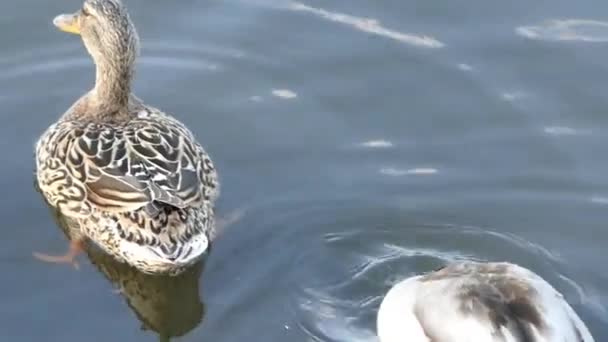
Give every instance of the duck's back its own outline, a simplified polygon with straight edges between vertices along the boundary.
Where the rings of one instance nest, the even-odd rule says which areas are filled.
[[[503,263],[461,263],[452,265],[432,273],[407,279],[393,287],[384,299],[378,315],[378,332],[382,342],[412,341],[410,342],[551,342],[555,341],[592,342],[593,340],[588,330],[574,311],[558,292],[544,280],[530,271],[515,265]],[[412,338],[405,326],[410,326],[409,331],[417,331],[418,339]]]
[[[65,215],[81,219],[86,234],[111,253],[128,253],[122,257],[126,259],[156,257],[169,263],[183,259],[189,263],[207,247],[209,235],[213,230],[213,204],[219,193],[217,174],[209,156],[195,139],[193,135],[182,123],[156,109],[141,105],[129,120],[117,123],[77,119],[69,115],[50,127],[42,136],[36,147],[38,180],[40,188],[50,204],[56,207]],[[149,251],[150,256],[136,254]]]

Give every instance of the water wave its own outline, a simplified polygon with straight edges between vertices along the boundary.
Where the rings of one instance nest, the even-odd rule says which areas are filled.
[[[352,315],[353,309],[364,310],[369,307],[374,303],[374,306],[378,306],[382,298],[380,297],[367,298],[366,300],[355,301],[340,299],[333,296],[323,291],[308,288],[303,290],[301,294],[301,299],[297,305],[296,314],[299,318],[298,323],[298,328],[308,336],[313,341],[342,341],[365,342],[377,342],[378,339],[373,328],[363,327],[357,323],[359,317],[356,315]],[[313,322],[315,324],[307,324]]]
[[[479,227],[450,224],[430,224],[418,226],[412,230],[397,229],[355,230],[325,234],[323,238],[325,252],[320,253],[316,250],[303,256],[315,271],[330,276],[314,276],[311,270],[302,270],[301,279],[297,279],[291,309],[298,322],[298,326],[312,341],[355,341],[366,342],[377,341],[375,334],[376,313],[384,295],[389,288],[406,277],[430,271],[451,262],[465,260],[488,261],[505,261],[501,257],[516,255],[518,260],[525,258],[527,264],[537,264],[533,269],[542,269],[556,275],[553,264],[563,262],[558,256],[538,244],[513,234],[498,232]],[[579,288],[579,298],[587,298],[585,292]],[[454,241],[454,245],[445,241]]]
[[[389,29],[381,25],[379,21],[375,19],[359,17],[337,12],[333,12],[322,8],[313,7],[299,2],[294,1],[289,4],[287,8],[291,10],[309,13],[330,21],[344,24],[361,31],[392,39],[403,43],[430,48],[440,48],[446,45],[433,37],[405,33]]]
[[[608,22],[585,19],[565,19],[561,20],[548,20],[538,25],[524,26],[517,27],[514,31],[518,34],[529,39],[555,41],[577,41],[599,43],[608,42]]]
[[[557,276],[574,291],[567,291],[576,293],[576,300],[574,300],[573,296],[569,294],[569,302],[579,304],[585,306],[589,308],[599,317],[604,317],[603,322],[608,322],[608,310],[601,304],[607,302],[606,298],[602,298],[602,297],[597,290],[588,288],[584,288],[579,284],[571,278],[561,273]]]
[[[516,91],[518,90],[514,91],[500,93],[503,100],[512,102],[513,101],[519,100],[524,98],[528,96],[528,94],[522,91]]]
[[[273,96],[285,99],[293,99],[297,97],[298,96],[294,91],[287,89],[273,89],[271,92]]]
[[[55,46],[44,46],[18,52],[8,56],[0,56],[0,81],[8,81],[24,77],[36,77],[40,74],[60,72],[73,69],[75,70],[92,66],[93,62],[87,55],[82,52],[83,48],[81,44],[66,44]],[[146,47],[147,52],[142,55],[138,60],[139,65],[173,69],[186,69],[194,71],[215,71],[221,68],[220,64],[209,60],[201,54],[221,58],[227,56],[238,58],[245,56],[237,50],[189,46],[184,43],[173,43],[153,42]]]
[[[251,56],[242,50],[233,48],[217,46],[200,45],[200,42],[190,41],[145,41],[142,46],[142,50],[144,54],[149,51],[154,55],[159,53],[164,54],[171,53],[169,54],[180,53],[178,54],[201,55],[210,56],[218,58],[234,58],[238,59],[245,58],[250,58]]]
[[[365,148],[381,149],[382,148],[390,148],[394,147],[394,144],[390,141],[383,139],[376,139],[374,140],[370,140],[362,142],[357,144],[357,146]]]
[[[457,67],[459,70],[467,72],[474,71],[474,67],[469,64],[465,63],[459,63],[457,66]]]
[[[53,59],[47,59],[21,63],[18,65],[7,66],[0,68],[0,81],[8,81],[14,79],[21,78],[25,76],[34,76],[43,73],[52,73],[72,69],[76,69],[92,65],[91,64],[91,60],[85,57],[62,57],[56,57]]]
[[[48,59],[52,56],[61,55],[65,56],[76,53],[82,49],[82,45],[74,43],[43,45],[22,50],[10,51],[3,51],[0,57],[0,69],[3,64],[12,64],[27,63],[29,59],[37,60]]]
[[[153,56],[149,55],[143,57],[138,60],[138,64],[146,66],[151,66],[172,69],[183,69],[195,71],[197,70],[202,71],[216,71],[220,69],[220,65],[200,58],[177,57],[173,56]]]
[[[439,173],[438,169],[429,167],[420,167],[408,169],[402,169],[390,167],[385,168],[380,168],[379,172],[384,175],[393,176],[398,177],[396,176],[417,175],[431,175]]]
[[[551,135],[558,136],[569,136],[582,135],[586,135],[592,133],[588,130],[576,129],[571,127],[565,126],[547,126],[543,128],[544,133]]]

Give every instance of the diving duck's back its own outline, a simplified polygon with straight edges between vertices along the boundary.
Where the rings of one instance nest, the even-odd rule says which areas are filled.
[[[147,105],[130,93],[135,60],[139,50],[137,34],[124,5],[118,0],[86,0],[81,10],[73,14],[58,16],[53,23],[63,31],[80,34],[96,65],[96,86],[78,100],[58,121],[47,129],[36,145],[37,177],[40,189],[49,203],[57,208],[65,215],[78,219],[82,233],[109,253],[147,273],[176,273],[199,259],[208,248],[209,240],[214,236],[214,203],[219,193],[219,185],[216,171],[210,158],[189,130],[175,118]]]
[[[383,300],[378,313],[377,320],[378,335],[381,342],[523,342],[593,342],[594,340],[584,323],[559,292],[543,279],[528,269],[509,263],[458,262],[431,273],[409,278],[395,285],[387,294]]]

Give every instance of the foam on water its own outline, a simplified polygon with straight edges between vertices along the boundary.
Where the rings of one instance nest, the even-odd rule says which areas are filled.
[[[592,133],[588,130],[582,130],[569,127],[565,126],[547,126],[543,128],[544,133],[551,135],[558,136],[567,136],[584,135]]]
[[[590,200],[592,203],[604,205],[608,204],[608,197],[600,196],[592,196]]]
[[[297,97],[298,96],[294,91],[287,89],[273,89],[271,92],[273,96],[285,99],[293,99]]]
[[[394,147],[393,143],[390,141],[382,139],[379,139],[375,140],[371,140],[362,142],[358,144],[357,145],[357,146],[365,148],[381,149],[382,148],[390,148]]]
[[[395,176],[418,175],[431,175],[436,174],[439,172],[437,168],[424,167],[420,167],[409,169],[402,169],[390,167],[382,168],[379,171],[382,175]]]
[[[549,20],[536,25],[516,27],[515,31],[517,34],[529,39],[553,41],[577,41],[599,43],[608,42],[608,22],[595,20],[583,19],[565,19],[561,20]]]
[[[433,37],[405,33],[389,29],[381,25],[378,20],[370,18],[359,17],[347,14],[337,12],[333,12],[322,8],[313,7],[296,1],[290,3],[287,8],[291,10],[309,13],[330,21],[345,24],[360,31],[388,38],[404,43],[422,47],[433,48],[440,48],[446,45]]]
[[[526,97],[528,96],[525,92],[521,91],[513,91],[509,92],[503,92],[501,95],[502,99],[506,101],[510,101],[510,102],[525,98]]]
[[[474,68],[470,65],[465,63],[461,63],[457,65],[457,67],[459,70],[469,72],[474,70]]]

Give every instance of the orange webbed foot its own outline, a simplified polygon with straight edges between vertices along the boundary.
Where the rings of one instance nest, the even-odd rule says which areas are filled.
[[[75,269],[79,270],[79,263],[75,260],[78,254],[83,250],[82,241],[80,240],[71,240],[68,251],[63,255],[56,256],[34,252],[33,254],[35,258],[45,262],[63,264],[71,264]]]

